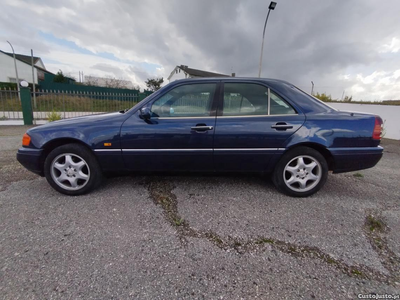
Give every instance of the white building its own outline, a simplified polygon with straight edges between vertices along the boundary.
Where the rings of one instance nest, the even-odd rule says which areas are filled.
[[[230,77],[230,75],[221,74],[190,68],[189,67],[184,65],[179,65],[181,66],[176,66],[167,79],[171,82],[172,81],[180,79],[189,78],[194,78],[213,77]],[[235,77],[235,73],[232,73],[231,77]]]
[[[16,83],[16,75],[13,54],[5,52],[0,50],[0,82],[9,82]],[[32,69],[31,60],[31,56],[16,54],[16,61],[19,81],[25,80],[29,83],[33,83]],[[38,84],[38,80],[44,80],[44,73],[50,73],[46,69],[41,58],[37,57],[33,57],[34,67],[34,78],[35,84]]]

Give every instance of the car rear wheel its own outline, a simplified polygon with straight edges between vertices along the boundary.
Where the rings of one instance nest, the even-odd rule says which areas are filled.
[[[92,190],[100,184],[102,177],[101,170],[96,159],[90,151],[84,146],[77,144],[67,144],[56,148],[46,157],[44,168],[46,179],[53,188],[61,193],[68,195],[79,195],[84,194]]]
[[[278,163],[274,171],[273,177],[273,181],[278,190],[290,196],[299,197],[304,197],[309,196],[315,193],[325,184],[328,173],[328,166],[324,157],[317,151],[308,147],[299,147],[291,150],[282,156],[281,160]]]

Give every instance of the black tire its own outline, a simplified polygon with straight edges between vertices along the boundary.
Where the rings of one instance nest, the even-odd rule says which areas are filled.
[[[89,192],[98,186],[99,186],[102,180],[102,171],[96,159],[89,149],[79,144],[67,144],[58,147],[52,150],[45,159],[44,168],[45,177],[50,185],[59,192],[68,195],[81,195]]]
[[[273,181],[278,190],[287,195],[295,197],[306,197],[315,193],[320,190],[327,180],[328,172],[328,165],[322,154],[311,148],[302,146],[293,149],[284,154],[276,166],[272,178]]]

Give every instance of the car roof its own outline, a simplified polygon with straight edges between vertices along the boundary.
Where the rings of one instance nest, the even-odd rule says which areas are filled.
[[[265,78],[251,77],[209,77],[205,78],[188,78],[176,80],[171,82],[171,83],[190,82],[211,81],[256,81],[270,83],[279,83],[288,84],[292,85],[288,82],[280,79]]]

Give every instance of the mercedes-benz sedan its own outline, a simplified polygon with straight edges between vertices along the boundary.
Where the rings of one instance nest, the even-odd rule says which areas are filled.
[[[30,129],[23,137],[23,147],[18,150],[17,160],[28,169],[45,177],[51,186],[59,192],[70,195],[78,195],[88,192],[100,184],[103,172],[200,172],[204,173],[227,172],[271,173],[275,186],[282,192],[291,196],[308,196],[318,191],[326,182],[329,169],[335,173],[346,172],[374,167],[381,158],[383,150],[380,145],[382,119],[378,116],[362,113],[338,111],[285,81],[269,79],[235,78],[210,78],[206,79],[186,79],[173,82],[154,93],[129,110],[125,111],[61,120]]]

